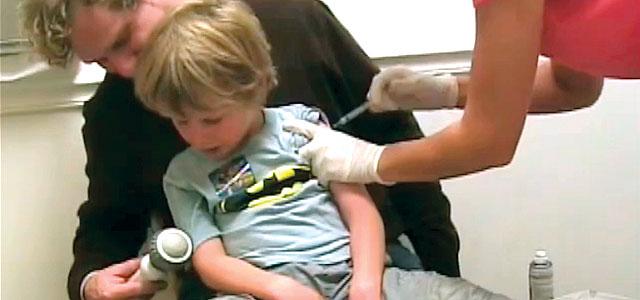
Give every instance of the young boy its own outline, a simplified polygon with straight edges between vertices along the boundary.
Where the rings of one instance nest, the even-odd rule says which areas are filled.
[[[317,123],[323,123],[322,114],[317,110],[300,105],[268,109],[263,108],[269,92],[277,83],[269,52],[269,45],[257,19],[242,2],[234,0],[203,0],[178,7],[153,33],[150,44],[141,54],[134,81],[136,90],[145,106],[172,120],[175,127],[190,147],[172,160],[164,179],[164,188],[176,225],[191,235],[195,249],[193,264],[204,283],[223,294],[219,298],[305,299],[419,299],[504,299],[462,279],[447,278],[433,272],[407,271],[384,267],[384,241],[382,220],[363,185],[331,182],[328,190],[313,179],[297,151],[306,141],[305,137],[283,131],[284,120],[301,119]]]

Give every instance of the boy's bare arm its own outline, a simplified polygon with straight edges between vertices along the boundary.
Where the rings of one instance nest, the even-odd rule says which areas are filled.
[[[384,233],[384,228],[382,220],[373,202],[364,185],[332,182],[330,188],[339,209],[340,213],[350,232],[350,239],[353,264],[353,278],[350,291],[350,299],[356,299],[360,298],[375,299],[380,297],[385,254]]]
[[[280,300],[287,299],[322,299],[321,295],[314,290],[301,284],[289,277],[266,271],[254,266],[247,262],[227,255],[220,239],[211,239],[201,244],[196,250],[193,257],[193,263],[196,270],[203,282],[208,286],[218,291],[228,294],[248,294],[261,299],[269,300],[276,299]]]

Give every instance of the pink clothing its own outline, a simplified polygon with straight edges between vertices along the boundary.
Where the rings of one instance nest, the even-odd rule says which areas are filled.
[[[573,68],[593,75],[609,77],[626,78],[640,78],[640,0],[545,0],[544,19],[541,48],[541,54]],[[473,0],[476,8],[481,6],[491,1],[501,0]]]

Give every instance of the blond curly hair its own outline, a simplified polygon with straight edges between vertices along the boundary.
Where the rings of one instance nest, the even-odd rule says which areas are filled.
[[[220,102],[250,103],[264,106],[268,94],[277,84],[276,72],[270,54],[270,46],[257,18],[246,4],[237,0],[201,0],[199,1],[188,1],[170,14],[151,34],[148,45],[139,56],[134,79],[136,93],[145,106],[165,116],[170,117],[182,114],[185,107],[205,110]]]
[[[97,5],[101,5],[116,10],[133,8],[136,4],[136,0],[22,0],[18,6],[21,21],[22,29],[26,37],[30,40],[36,53],[42,56],[52,65],[64,67],[71,60],[73,55],[69,35],[69,28],[72,22],[73,14],[73,7],[80,5],[86,6]]]

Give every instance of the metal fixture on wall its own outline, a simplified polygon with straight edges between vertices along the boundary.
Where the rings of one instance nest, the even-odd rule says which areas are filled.
[[[1,65],[0,74],[1,96],[0,115],[31,113],[81,107],[84,102],[92,96],[95,90],[104,77],[106,71],[96,64],[85,64],[78,61],[72,63],[66,68],[51,67],[47,63],[32,52],[30,42],[26,39],[5,39],[0,42],[0,57]]]
[[[11,55],[15,55],[29,52],[31,47],[31,42],[27,39],[17,38],[12,39],[8,39],[0,41],[0,57],[2,57]]]
[[[82,107],[83,103],[93,95],[95,89],[104,76],[104,70],[96,65],[80,65],[74,70],[65,70],[54,68],[50,68],[45,64],[45,69],[27,76],[21,76],[15,75],[16,79],[4,81],[9,75],[2,71],[3,98],[7,95],[14,97],[20,97],[20,99],[3,99],[0,109],[1,115],[30,113]],[[400,64],[405,65],[417,71],[433,74],[447,73],[457,75],[468,73],[471,65],[471,51],[459,51],[461,52],[441,53],[373,58],[373,62],[382,68]],[[14,62],[20,59],[27,60],[29,53],[22,53],[18,55],[9,55]],[[1,60],[5,61],[9,57],[3,55]],[[17,64],[23,69],[25,64]]]

